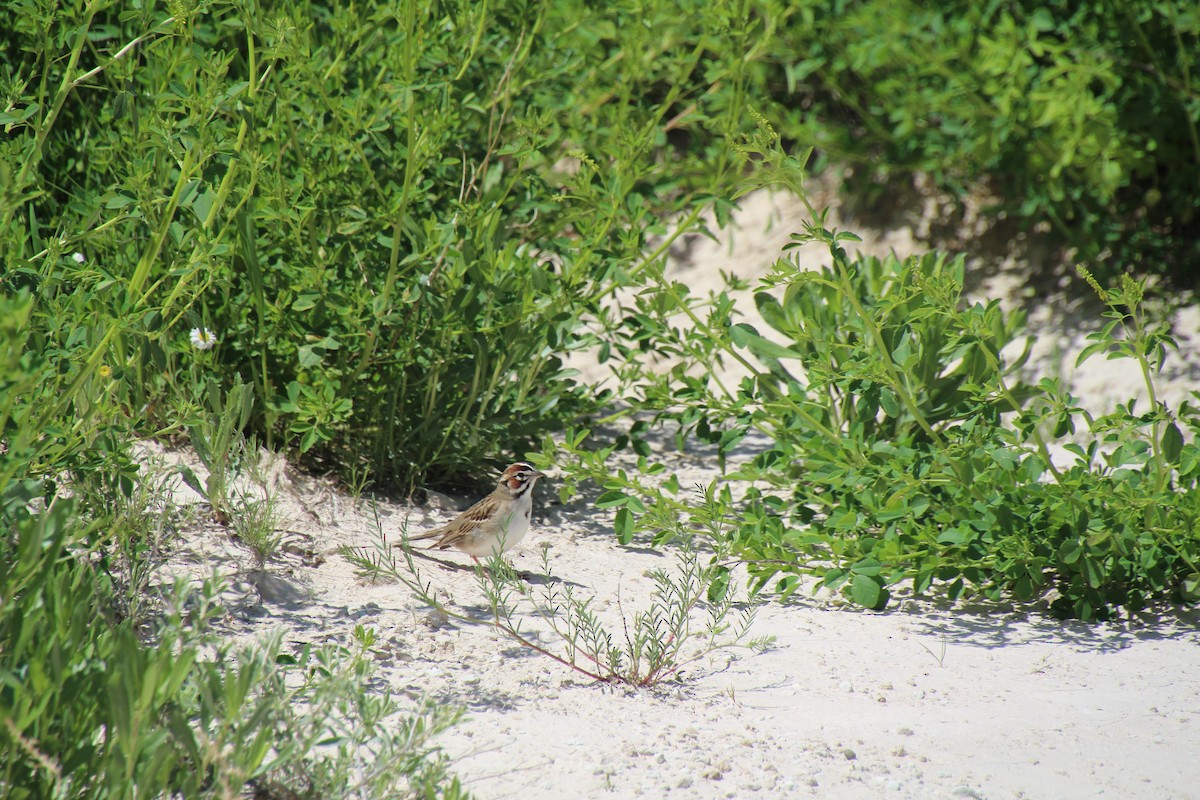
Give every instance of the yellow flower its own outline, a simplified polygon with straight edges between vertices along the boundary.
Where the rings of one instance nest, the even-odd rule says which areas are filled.
[[[107,379],[111,377],[112,373],[111,368],[107,365],[101,365],[98,369],[98,373],[99,377],[103,379]]]

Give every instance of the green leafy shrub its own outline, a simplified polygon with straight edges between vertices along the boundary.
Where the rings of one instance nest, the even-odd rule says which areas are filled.
[[[830,242],[834,265],[818,273],[797,273],[784,261],[774,279],[788,286],[781,300],[763,292],[757,299],[766,319],[793,342],[786,347],[767,340],[749,326],[705,330],[721,349],[744,348],[763,364],[730,398],[699,392],[684,397],[687,408],[664,411],[724,447],[753,427],[769,434],[774,444],[728,477],[755,481],[739,502],[716,484],[706,492],[716,507],[700,515],[684,510],[677,482],[650,479],[662,466],[645,465],[641,475],[608,472],[605,450],[588,454],[580,434],[553,448],[555,461],[575,480],[591,476],[605,489],[596,506],[616,509],[615,529],[624,542],[644,530],[658,543],[672,537],[669,516],[692,515],[691,526],[746,563],[761,589],[773,580],[785,595],[797,589],[796,575],[809,574],[862,606],[883,608],[895,583],[908,582],[918,594],[938,588],[953,600],[968,592],[1027,600],[1048,596],[1057,612],[1089,619],[1168,600],[1196,601],[1200,595],[1200,411],[1189,402],[1174,411],[1155,401],[1146,413],[1135,413],[1132,403],[1093,420],[1050,378],[1031,388],[1014,379],[1000,352],[1020,333],[1020,323],[992,303],[961,307],[961,263],[932,255],[914,259],[846,259],[833,233],[814,228],[809,235]],[[1140,285],[1129,280],[1119,292],[1101,290],[1116,324],[1129,326],[1120,337],[1111,328],[1095,336],[1097,351],[1142,360],[1149,381],[1171,341],[1164,331],[1141,328]],[[1050,457],[1056,443],[1073,461],[1064,467]]]
[[[0,11],[0,35],[16,59],[3,67],[6,184],[0,232],[6,238],[7,286],[27,286],[41,298],[83,283],[94,289],[90,302],[137,312],[147,340],[135,344],[124,330],[111,341],[123,401],[139,426],[175,431],[196,408],[190,385],[214,378],[227,390],[237,374],[255,393],[253,425],[271,446],[277,440],[351,475],[369,469],[377,484],[399,488],[466,477],[539,433],[576,418],[603,401],[562,368],[561,354],[587,342],[598,303],[618,286],[634,281],[649,236],[666,232],[659,219],[677,211],[691,228],[735,177],[722,139],[740,126],[750,54],[770,39],[772,22],[699,3],[688,16],[666,1],[641,9],[584,7],[580,4],[370,2],[346,8],[322,3],[144,3],[133,9],[101,0],[40,15],[20,4]],[[190,328],[210,330],[218,340],[199,375],[184,334]],[[675,149],[667,135],[692,137],[690,149]]]
[[[888,179],[923,170],[959,198],[980,179],[992,183],[1004,211],[1030,221],[1048,222],[1099,271],[1173,271],[1185,280],[1200,255],[1200,207],[1194,189],[1200,157],[1200,48],[1196,47],[1200,18],[1192,3],[1170,0],[1136,4],[1084,3],[940,4],[934,7],[909,3],[820,1],[799,4],[773,48],[787,87],[776,87],[783,136],[819,146],[834,162],[858,166],[856,186],[883,193]]]
[[[1088,420],[1053,380],[1043,380],[1035,391],[1012,384],[1000,354],[1020,325],[992,304],[960,307],[961,267],[947,271],[941,258],[849,262],[833,244],[834,266],[819,274],[793,275],[779,307],[770,296],[759,295],[765,318],[793,341],[806,369],[806,383],[790,381],[785,394],[814,403],[814,416],[837,434],[817,435],[782,402],[756,394],[777,444],[747,472],[796,489],[790,499],[807,523],[794,542],[812,564],[815,557],[832,564],[822,577],[826,586],[847,586],[855,601],[873,607],[887,603],[887,585],[910,577],[917,592],[944,581],[952,598],[971,585],[996,598],[1003,589],[1024,600],[1055,589],[1058,608],[1084,618],[1110,613],[1115,606],[1139,608],[1156,598],[1191,596],[1200,550],[1195,475],[1177,471],[1186,447],[1173,413],[1160,405],[1143,417],[1125,407],[1106,419]],[[1147,376],[1167,340],[1162,332],[1142,333],[1135,323],[1123,339],[1108,331],[1096,346],[1135,357],[1150,351]],[[1090,423],[1094,438],[1086,445],[1066,444],[1082,460],[1064,469],[1053,463],[1047,441],[1071,433],[1082,419]],[[1140,312],[1133,283],[1118,294],[1103,294],[1123,321]],[[761,525],[772,526],[761,516],[740,535],[753,561]],[[1179,412],[1185,425],[1200,422],[1186,404]],[[1018,413],[1011,426],[1000,413]]]
[[[632,354],[647,345],[680,360],[666,375],[630,369],[625,376],[639,382],[637,407],[648,407],[716,446],[724,459],[752,428],[769,436],[774,445],[730,475],[757,482],[736,507],[731,495],[722,513],[741,515],[739,525],[714,527],[710,535],[744,559],[762,587],[777,576],[780,592],[795,591],[798,574],[814,574],[868,608],[884,607],[896,582],[909,581],[918,593],[942,586],[952,599],[968,591],[1024,599],[1049,596],[1058,611],[1090,619],[1168,599],[1197,600],[1200,559],[1200,451],[1194,441],[1200,422],[1195,404],[1169,408],[1157,400],[1153,377],[1174,344],[1165,325],[1148,320],[1141,284],[1126,276],[1117,290],[1106,290],[1085,270],[1084,275],[1108,306],[1110,321],[1081,355],[1134,358],[1144,374],[1151,408],[1136,414],[1132,402],[1094,419],[1053,379],[1026,386],[1014,373],[1024,362],[1020,316],[1004,314],[996,302],[963,304],[963,262],[934,254],[906,259],[848,258],[842,244],[858,237],[826,228],[820,214],[794,242],[827,245],[831,266],[808,273],[782,258],[755,298],[761,316],[778,334],[773,338],[736,319],[737,310],[726,292],[704,300],[667,281],[629,301],[622,347]],[[616,529],[624,541],[643,530],[660,539],[667,527],[659,513],[681,513],[674,487],[608,474],[603,465],[579,456],[584,443],[570,435],[563,447],[566,470],[595,478],[605,490],[596,504],[617,510]],[[798,163],[774,151],[765,151],[764,179],[797,181]],[[737,360],[750,375],[731,388],[698,366]],[[773,137],[768,130],[746,145],[747,154]],[[1072,454],[1056,461],[1053,448]]]

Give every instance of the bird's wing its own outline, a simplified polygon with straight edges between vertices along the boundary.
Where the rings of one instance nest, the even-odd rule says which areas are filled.
[[[469,536],[481,527],[488,523],[494,512],[493,504],[486,499],[477,503],[447,524],[428,532],[414,536],[409,537],[409,541],[419,541],[433,539],[439,540],[428,546],[430,549],[448,549]]]

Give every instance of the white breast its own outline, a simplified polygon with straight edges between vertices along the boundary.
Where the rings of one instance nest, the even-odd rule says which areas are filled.
[[[459,549],[466,554],[477,557],[490,557],[509,550],[518,545],[529,531],[532,506],[532,498],[528,492],[517,499],[508,515],[499,519],[486,536],[475,536],[459,545]]]

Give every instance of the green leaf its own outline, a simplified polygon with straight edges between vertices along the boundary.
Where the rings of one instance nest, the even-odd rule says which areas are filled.
[[[886,606],[890,594],[883,587],[881,579],[861,574],[855,574],[850,589],[850,594],[853,601],[861,606],[875,610],[879,610]]]
[[[619,506],[626,506],[630,498],[623,491],[617,490],[611,490],[602,494],[595,502],[595,507],[600,509],[611,508]]]
[[[890,387],[882,387],[880,391],[880,404],[886,414],[890,417],[897,418],[900,414],[901,406],[895,393]]]
[[[320,295],[315,293],[305,293],[298,296],[291,306],[293,310],[299,312],[311,310],[320,299]]]
[[[188,465],[178,465],[176,470],[185,484],[206,499],[208,499],[207,490],[202,485],[194,471]]]
[[[1081,352],[1077,358],[1075,365],[1077,368],[1096,353],[1105,351],[1109,346],[1108,341],[1102,341],[1087,346]]]
[[[1182,448],[1179,464],[1180,476],[1189,476],[1200,470],[1200,446],[1194,442]]]
[[[938,536],[936,541],[941,544],[960,545],[974,538],[974,534],[965,526],[956,526],[943,530]]]
[[[622,508],[617,511],[614,523],[614,530],[620,543],[628,545],[632,540],[634,529],[634,518],[632,512],[627,508]]]
[[[778,344],[764,338],[750,325],[743,323],[739,323],[729,327],[730,337],[735,345],[749,350],[756,355],[769,359],[800,359],[800,354],[789,348]]]
[[[1074,540],[1063,541],[1058,550],[1058,558],[1065,564],[1073,564],[1078,561],[1083,552],[1083,546],[1079,541]]]
[[[109,210],[120,208],[136,203],[136,198],[123,194],[116,194],[106,201],[105,207]]]
[[[780,304],[774,296],[766,292],[757,292],[754,297],[757,308],[764,321],[774,329],[789,336],[790,325],[786,314]]]
[[[1184,600],[1190,602],[1195,602],[1200,600],[1200,573],[1192,572],[1185,576],[1181,584],[1181,593]]]
[[[822,579],[823,585],[828,588],[836,588],[842,585],[846,581],[848,574],[844,569],[834,568],[826,571]]]
[[[914,355],[912,348],[911,336],[903,335],[898,344],[893,350],[891,354],[893,360],[896,365],[903,369],[907,369]]]
[[[876,517],[879,522],[887,522],[902,518],[909,516],[909,511],[907,503],[901,492],[898,492],[890,498],[884,508],[877,512]]]
[[[1082,559],[1083,573],[1090,587],[1094,589],[1098,588],[1103,585],[1105,577],[1103,566],[1099,560],[1085,555]]]
[[[730,570],[726,567],[716,567],[711,574],[710,578],[710,582],[707,589],[707,598],[710,603],[719,603],[727,594],[730,582]]]
[[[918,518],[924,515],[931,505],[930,499],[924,495],[916,495],[909,500],[908,505],[910,513],[914,519]]]
[[[1161,440],[1161,447],[1163,455],[1168,463],[1175,466],[1179,465],[1184,442],[1182,433],[1176,423],[1172,422],[1163,433]]]
[[[299,364],[301,368],[310,368],[320,364],[322,361],[322,356],[316,352],[313,345],[301,345],[297,351]]]
[[[1054,438],[1060,438],[1065,436],[1069,433],[1073,433],[1075,429],[1073,416],[1068,412],[1064,411],[1059,417],[1053,432]]]

